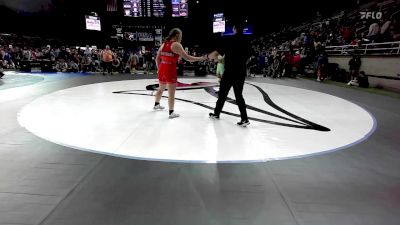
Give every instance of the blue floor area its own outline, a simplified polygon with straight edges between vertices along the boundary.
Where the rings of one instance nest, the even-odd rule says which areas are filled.
[[[11,75],[7,75],[7,74],[1,79],[0,80],[0,90],[4,90],[6,89],[20,87],[34,84],[40,82],[44,80],[44,78],[39,76],[23,75],[17,75],[15,74]]]
[[[35,84],[39,82],[48,82],[61,80],[79,77],[86,76],[92,76],[96,74],[92,73],[51,73],[33,72],[29,73],[23,72],[7,71],[2,79],[0,79],[0,90],[2,90],[30,85]]]

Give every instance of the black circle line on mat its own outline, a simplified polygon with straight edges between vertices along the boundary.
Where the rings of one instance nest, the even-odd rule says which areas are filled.
[[[249,117],[249,120],[275,125],[295,128],[316,130],[325,132],[332,131],[328,128],[323,126],[307,120],[301,117],[289,112],[275,104],[268,95],[263,89],[256,85],[252,84],[246,82],[246,84],[254,87],[263,95],[263,99],[266,104],[288,116],[292,118],[289,118],[272,113],[256,107],[246,104],[247,109],[251,110],[267,115],[274,117],[292,122],[297,123],[297,125],[261,119],[259,118]],[[157,83],[146,87],[147,90],[137,90],[117,91],[111,93],[118,94],[127,94],[145,96],[153,96],[153,94],[141,93],[134,93],[136,92],[140,92],[155,91],[158,87]],[[213,87],[201,87],[197,88],[183,88],[178,90],[187,90],[204,89],[206,92],[215,97],[218,98],[218,94]],[[202,103],[180,98],[175,98],[176,100],[189,103],[200,106],[207,109],[214,110],[214,108],[209,106]],[[239,119],[241,115],[225,111],[223,111],[220,113],[232,116],[239,117]],[[237,105],[236,101],[228,97],[227,102]],[[161,96],[164,98],[168,98],[167,96]]]

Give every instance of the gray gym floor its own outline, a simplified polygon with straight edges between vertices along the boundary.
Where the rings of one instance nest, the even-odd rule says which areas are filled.
[[[270,83],[303,88],[331,94],[346,99],[359,105],[373,114],[377,121],[377,129],[366,141],[341,151],[306,158],[250,164],[185,164],[130,160],[79,151],[51,143],[37,137],[20,126],[17,121],[17,114],[25,104],[41,96],[58,90],[92,83],[131,79],[142,79],[151,76],[143,75],[116,75],[112,76],[93,75],[40,81],[32,80],[26,85],[0,89],[0,225],[133,225],[307,225],[400,225],[400,99],[370,93],[354,88],[340,87],[305,79],[289,79],[275,80],[268,78],[251,78],[252,81]],[[7,84],[7,75],[1,85]]]

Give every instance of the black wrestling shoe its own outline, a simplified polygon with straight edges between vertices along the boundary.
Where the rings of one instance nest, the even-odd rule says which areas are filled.
[[[209,116],[210,118],[219,120],[220,119],[219,115],[215,115],[214,113],[209,113]]]

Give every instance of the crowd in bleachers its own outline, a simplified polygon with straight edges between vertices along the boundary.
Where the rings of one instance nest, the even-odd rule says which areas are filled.
[[[140,70],[146,73],[151,73],[151,71],[156,69],[155,60],[157,48],[139,49],[125,49],[121,47],[117,48],[106,46],[100,49],[95,46],[90,46],[78,47],[65,45],[66,42],[59,40],[52,40],[28,36],[22,37],[15,35],[0,33],[0,69],[15,69],[25,71],[31,71],[28,65],[32,62],[37,66],[39,62],[48,62],[52,65],[50,71],[46,69],[46,72],[94,72],[106,74],[119,73],[136,73]],[[191,63],[181,59],[178,62],[178,71],[181,76],[183,73],[183,69],[193,70],[197,71],[198,68],[202,69],[201,74],[211,73],[215,73],[216,62],[211,61],[200,63]],[[188,53],[194,55],[199,55],[198,49],[190,48]]]
[[[256,38],[252,43],[255,54],[251,69],[250,74],[261,73],[274,77],[289,76],[295,76],[293,70],[304,74],[308,68],[312,68],[314,74],[323,73],[321,69],[327,62],[325,51],[326,46],[338,46],[350,45],[353,51],[348,51],[357,54],[357,49],[366,44],[371,43],[391,42],[400,41],[400,6],[399,1],[389,0],[381,2],[373,2],[366,4],[357,6],[357,8],[352,9],[341,12],[328,18],[318,18],[314,20],[296,27],[290,27],[268,35]],[[372,19],[361,18],[360,11],[370,11],[382,12],[383,17]]]
[[[103,72],[107,72],[111,74],[114,72],[130,72],[134,73],[138,67],[147,67],[146,71],[151,70],[154,66],[154,52],[150,50],[143,51],[135,50],[126,51],[122,48],[113,49],[107,46],[103,49],[99,49],[95,46],[75,47],[62,45],[60,42],[52,40],[45,40],[40,38],[26,37],[20,37],[16,35],[6,34],[0,34],[0,67],[4,69],[22,69],[27,62],[35,62],[48,61],[52,63],[54,72]],[[51,43],[46,45],[43,43]]]
[[[327,77],[326,71],[328,60],[325,50],[326,46],[341,46],[345,45],[360,46],[370,43],[400,41],[400,12],[399,1],[391,0],[381,2],[376,2],[360,5],[355,8],[340,12],[327,18],[320,18],[292,27],[287,27],[278,32],[255,38],[252,43],[254,52],[248,63],[249,75],[262,74],[274,77],[291,76],[310,73],[317,75],[319,81]],[[52,61],[54,71],[63,72],[98,72],[107,73],[120,72],[134,72],[140,67],[148,72],[155,67],[154,58],[155,60],[156,49],[142,50],[129,50],[121,48],[112,49],[107,46],[101,49],[94,46],[77,47],[67,46],[62,40],[46,39],[6,34],[0,34],[0,67],[4,69],[22,69],[24,62],[37,61]],[[382,12],[383,17],[378,19],[363,19],[359,13],[363,11],[376,11]],[[205,62],[208,72],[215,72],[216,62]],[[180,72],[182,72],[184,62],[180,60]],[[196,54],[193,49],[192,55]],[[192,66],[184,64],[188,67]]]

